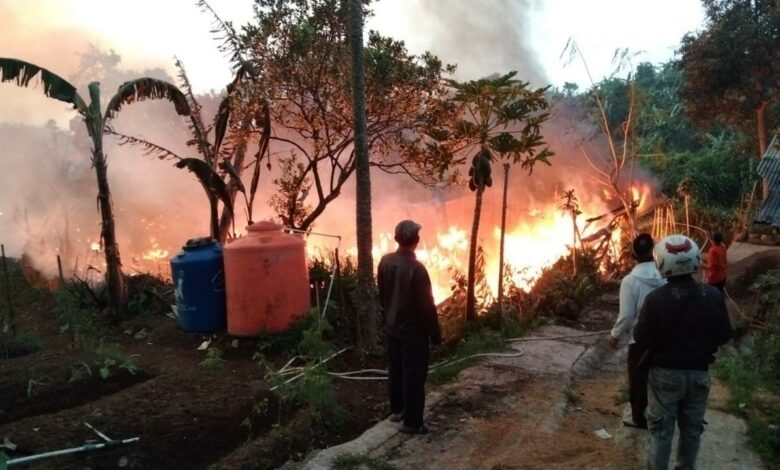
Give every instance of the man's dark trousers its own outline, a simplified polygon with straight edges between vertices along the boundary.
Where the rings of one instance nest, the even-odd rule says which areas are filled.
[[[389,362],[388,379],[389,394],[392,413],[403,413],[403,424],[410,428],[418,428],[423,426],[423,415],[425,399],[425,383],[427,375],[429,360],[429,347],[427,334],[419,330],[406,331],[403,335],[394,335],[387,338]]]
[[[647,363],[640,365],[639,362],[641,357],[645,350],[636,344],[633,343],[628,345],[628,356],[627,360],[628,366],[629,392],[629,397],[632,413],[633,422],[640,427],[647,427],[647,421],[644,413],[648,403],[647,391],[648,375],[649,369]]]

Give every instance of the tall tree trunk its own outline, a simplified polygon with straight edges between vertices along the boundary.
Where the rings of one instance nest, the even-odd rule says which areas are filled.
[[[506,217],[508,189],[508,177],[510,165],[506,162],[503,166],[505,173],[503,192],[502,209],[501,223],[500,242],[499,264],[498,281],[498,305],[503,313],[503,299],[504,287],[503,283],[504,279],[504,263],[505,241]]]
[[[126,294],[121,267],[121,261],[116,236],[112,204],[107,175],[107,165],[102,145],[104,124],[101,113],[100,96],[100,89],[97,81],[89,84],[89,92],[91,100],[85,119],[88,130],[93,143],[93,149],[92,162],[96,172],[98,187],[98,201],[101,218],[101,236],[104,248],[106,263],[106,280],[108,287],[110,307],[113,316],[117,319],[123,311],[126,300]]]
[[[356,301],[359,316],[358,329],[358,345],[363,348],[375,348],[378,342],[378,311],[375,300],[376,298],[373,272],[372,241],[371,189],[365,94],[365,85],[363,51],[363,5],[361,0],[347,0],[349,3],[350,19],[349,25],[352,62],[352,94],[355,138],[356,168],[356,232],[358,253]]]
[[[765,121],[765,114],[769,103],[767,102],[762,102],[756,110],[756,118],[759,149],[760,154],[759,156],[759,160],[763,157],[767,150],[767,135]],[[769,195],[769,185],[767,179],[762,177],[762,199],[766,200]]]
[[[481,210],[484,188],[483,186],[477,186],[476,193],[474,215],[471,233],[468,268],[467,290],[466,323],[471,322],[477,318],[476,309],[476,297],[475,293],[476,273],[476,257],[478,238],[478,233],[481,214]]]

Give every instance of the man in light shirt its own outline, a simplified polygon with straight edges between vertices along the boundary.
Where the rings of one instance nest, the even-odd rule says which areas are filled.
[[[620,339],[629,337],[628,356],[628,368],[629,398],[631,406],[632,419],[623,421],[624,425],[646,429],[647,423],[644,413],[647,403],[647,379],[648,369],[645,364],[639,364],[644,351],[634,342],[633,329],[637,322],[640,310],[647,294],[665,283],[658,270],[652,256],[654,246],[654,242],[651,236],[647,234],[640,234],[632,242],[632,252],[638,263],[632,270],[621,282],[619,308],[619,315],[607,340],[612,348],[617,349]]]

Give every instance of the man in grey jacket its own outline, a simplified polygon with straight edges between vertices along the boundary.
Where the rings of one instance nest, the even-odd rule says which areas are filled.
[[[632,332],[638,320],[639,313],[647,294],[665,283],[657,269],[652,256],[654,244],[653,238],[647,234],[641,234],[632,241],[632,252],[638,263],[626,277],[621,281],[619,305],[619,314],[610,335],[607,340],[609,345],[616,349],[621,338],[629,336],[628,355],[628,369],[629,399],[631,407],[632,419],[623,421],[624,425],[646,429],[647,424],[644,412],[647,405],[647,379],[648,367],[639,364],[644,349],[635,344]]]

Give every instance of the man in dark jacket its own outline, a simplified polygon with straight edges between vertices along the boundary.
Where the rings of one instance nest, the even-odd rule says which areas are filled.
[[[427,376],[429,360],[429,340],[435,345],[441,344],[441,334],[429,276],[426,269],[416,258],[414,252],[419,241],[420,225],[410,220],[403,220],[396,226],[395,237],[398,247],[396,252],[385,255],[379,263],[377,276],[380,300],[383,311],[387,333],[387,346],[389,361],[388,382],[392,421],[404,421],[399,431],[411,434],[421,434],[428,431],[423,422],[425,395],[424,387]]]
[[[658,242],[654,251],[654,257],[660,273],[669,282],[646,296],[633,337],[637,344],[649,350],[648,403],[646,415],[651,437],[647,453],[647,469],[668,469],[675,423],[680,431],[676,469],[695,470],[710,384],[708,369],[719,346],[725,344],[732,336],[732,329],[723,297],[715,287],[697,283],[691,275],[699,270],[699,248],[693,240],[681,235],[671,235]]]

